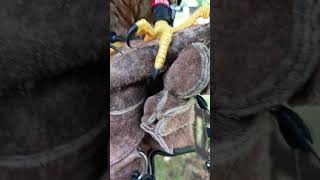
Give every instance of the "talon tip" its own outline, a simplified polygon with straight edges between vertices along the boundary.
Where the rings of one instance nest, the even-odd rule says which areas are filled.
[[[154,69],[151,75],[152,80],[155,80],[160,74],[160,69]]]
[[[126,38],[127,44],[128,46],[132,48],[130,42],[132,36],[137,32],[138,28],[138,27],[135,23],[128,31],[127,40]]]
[[[110,48],[111,48],[122,54],[124,53],[115,46],[110,43]]]

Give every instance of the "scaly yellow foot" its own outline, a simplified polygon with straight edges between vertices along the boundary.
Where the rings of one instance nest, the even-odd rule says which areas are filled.
[[[152,76],[155,78],[160,72],[165,63],[166,56],[173,37],[174,32],[182,30],[195,24],[197,19],[201,17],[207,19],[210,15],[210,5],[206,5],[201,7],[187,20],[176,28],[171,27],[166,20],[160,20],[156,22],[154,27],[144,19],[138,21],[129,29],[127,39],[127,43],[129,47],[131,47],[130,43],[130,39],[133,34],[140,36],[144,36],[144,42],[149,41],[157,39],[160,39],[158,52],[155,60],[154,67],[155,70]]]
[[[160,20],[156,22],[154,28],[145,20],[143,19],[138,21],[129,29],[127,39],[128,46],[130,46],[130,38],[135,32],[135,34],[140,36],[144,36],[144,40],[145,42],[150,41],[156,39],[160,39],[158,53],[156,57],[154,65],[154,69],[156,70],[155,75],[156,77],[164,65],[168,49],[170,45],[173,35],[173,31],[172,27],[168,24],[168,22],[164,20]]]
[[[138,21],[129,29],[127,39],[127,43],[129,47],[131,47],[130,43],[130,39],[133,34],[140,36],[143,36],[145,42],[150,41],[156,39],[156,33],[151,24],[144,19],[142,19]]]
[[[205,5],[199,8],[193,13],[191,17],[190,17],[184,22],[178,26],[174,28],[174,32],[176,32],[184,29],[193,25],[196,25],[197,23],[197,19],[202,17],[202,18],[206,19],[209,18],[210,14],[210,7],[209,5]]]
[[[142,19],[136,22],[137,30],[136,35],[140,36],[144,36],[144,40],[145,42],[150,41],[156,39],[156,33],[151,24],[144,19]]]

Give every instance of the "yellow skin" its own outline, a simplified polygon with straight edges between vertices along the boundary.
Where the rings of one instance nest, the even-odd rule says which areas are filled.
[[[154,68],[157,69],[161,69],[164,65],[167,54],[167,52],[173,37],[173,34],[178,31],[182,30],[193,25],[197,25],[196,20],[201,17],[206,19],[209,18],[210,14],[210,6],[208,5],[204,5],[195,11],[190,18],[189,18],[184,22],[178,26],[176,27],[172,27],[166,22],[168,21],[161,20],[156,22],[154,27],[144,19],[142,19],[136,22],[137,27],[138,25],[138,30],[136,33],[136,35],[144,36],[144,41],[146,42],[151,41],[156,39],[160,39],[158,53],[155,60]]]
[[[156,39],[160,39],[158,53],[155,60],[154,68],[157,69],[161,69],[164,65],[167,54],[168,49],[172,40],[173,36],[174,33],[196,24],[197,19],[201,17],[206,19],[209,18],[210,14],[210,6],[208,5],[204,5],[198,9],[184,22],[178,26],[176,27],[172,27],[166,22],[168,21],[161,20],[156,22],[154,27],[144,19],[142,19],[136,22],[137,27],[138,25],[138,30],[135,35],[144,36],[144,41],[146,42],[151,41]],[[113,43],[114,46],[120,47],[124,44],[122,43]],[[112,55],[113,54],[115,50],[110,48],[110,55]]]
[[[114,45],[114,46],[119,48],[123,46],[124,43],[120,42],[116,42],[111,44]],[[111,48],[109,48],[110,50],[110,56],[112,55],[117,51]]]

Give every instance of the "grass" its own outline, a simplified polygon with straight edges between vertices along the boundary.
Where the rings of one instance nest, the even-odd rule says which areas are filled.
[[[161,156],[157,156],[155,160],[155,164],[156,172],[155,172],[157,180],[193,180],[195,179],[200,180],[209,179],[207,171],[204,166],[205,165],[205,161],[201,160],[196,153],[190,153],[188,154],[182,155],[170,158],[166,158]]]

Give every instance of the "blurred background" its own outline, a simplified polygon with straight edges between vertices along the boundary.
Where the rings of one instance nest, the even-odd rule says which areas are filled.
[[[210,0],[182,0],[180,6],[175,8],[176,11],[174,23],[173,25],[176,26],[178,25],[187,19],[195,10],[201,6],[206,4],[210,4]],[[209,23],[209,20],[211,19],[200,19],[199,18],[198,23]]]

